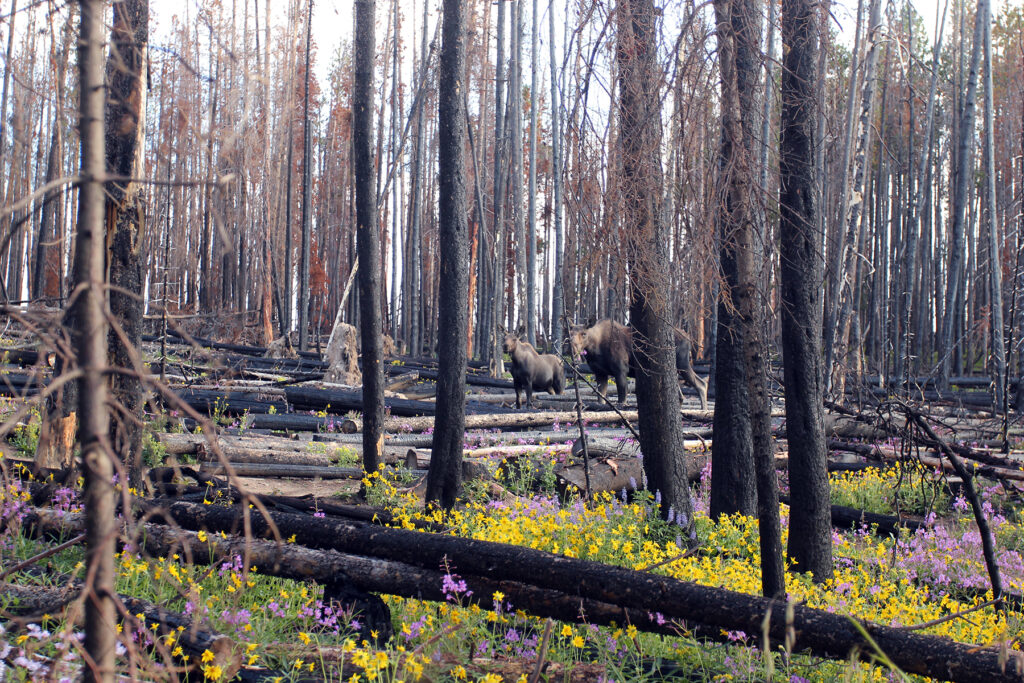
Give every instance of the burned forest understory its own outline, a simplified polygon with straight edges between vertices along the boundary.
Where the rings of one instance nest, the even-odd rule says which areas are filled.
[[[348,683],[555,683],[951,681],[1024,683],[1024,10],[1020,0],[714,0],[708,3],[645,0],[8,0],[0,11],[0,681]]]

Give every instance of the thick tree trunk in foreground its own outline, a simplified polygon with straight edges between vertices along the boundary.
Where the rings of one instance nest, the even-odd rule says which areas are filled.
[[[352,147],[355,173],[358,257],[362,266],[359,272],[360,326],[362,356],[363,466],[367,473],[375,472],[381,461],[383,444],[384,400],[383,347],[381,310],[380,265],[381,252],[377,222],[374,162],[372,152],[373,140],[372,115],[373,111],[374,27],[375,0],[356,0],[356,19],[355,74],[353,93]]]
[[[74,347],[78,350],[77,367],[82,373],[79,383],[80,444],[85,480],[84,500],[86,515],[86,570],[92,581],[85,588],[85,651],[91,661],[84,669],[83,677],[86,682],[112,683],[115,678],[115,655],[114,554],[117,531],[115,521],[114,467],[108,442],[107,388],[104,374],[107,358],[104,284],[104,185],[104,135],[103,4],[102,0],[82,0],[78,54],[79,69],[81,161],[74,289],[71,304],[75,309]]]
[[[137,350],[141,342],[143,305],[143,285],[141,248],[145,214],[145,201],[142,184],[134,182],[113,181],[106,185],[106,227],[110,289],[109,293],[110,309],[118,329],[112,329],[108,335],[110,366],[122,370],[111,377],[111,396],[122,406],[123,415],[111,423],[111,445],[127,469],[131,486],[142,491],[142,414],[144,395],[141,373],[145,372]],[[144,174],[142,148],[146,93],[143,78],[146,72],[148,37],[148,0],[125,0],[114,4],[110,55],[107,65],[107,78],[110,93],[106,111],[106,163],[110,172],[118,176],[141,178]]]
[[[818,251],[821,241],[814,183],[817,175],[814,133],[815,117],[816,64],[818,47],[816,6],[807,0],[784,0],[782,8],[783,64],[782,77],[782,114],[780,164],[780,254],[782,342],[792,498],[788,554],[795,562],[795,571],[812,572],[816,581],[830,580],[833,573],[828,479],[823,410],[823,379],[821,369],[821,299],[822,261]]]
[[[466,52],[465,41],[466,5],[459,0],[444,0],[439,87],[439,242],[445,246],[440,255],[438,319],[439,375],[437,383],[437,407],[432,446],[433,458],[427,480],[426,500],[448,508],[453,506],[461,488],[461,465],[465,418],[466,341],[468,334],[468,229],[466,212],[465,165],[466,108],[463,96]]]
[[[720,157],[721,187],[716,194],[717,234],[722,285],[718,300],[715,365],[715,402],[714,426],[717,437],[713,445],[713,470],[710,511],[713,519],[723,514],[756,515],[757,500],[754,455],[754,425],[751,414],[753,408],[744,357],[748,332],[740,307],[740,269],[743,258],[739,231],[750,232],[756,219],[753,192],[753,149],[758,67],[760,63],[758,28],[752,24],[760,11],[750,2],[743,2],[734,11],[732,3],[724,5],[722,15],[716,5],[719,30],[726,42],[725,52],[720,51],[723,67],[723,112],[728,105],[735,129],[726,130],[724,115]],[[725,70],[729,73],[728,87],[738,101],[727,103]]]
[[[674,333],[667,289],[668,231],[663,217],[661,149],[660,78],[657,55],[657,25],[653,0],[619,0],[616,6],[617,22],[616,56],[619,72],[621,134],[619,138],[623,166],[624,224],[630,227],[626,239],[630,265],[631,292],[630,317],[632,323],[640,438],[649,488],[661,497],[661,516],[675,518],[691,542],[693,533],[693,514],[688,485],[676,375]]]
[[[474,591],[475,577],[486,577],[487,581],[526,583],[536,588],[554,590],[582,599],[660,614],[669,622],[678,618],[751,634],[762,634],[766,614],[770,613],[767,634],[780,642],[792,636],[795,649],[844,660],[855,647],[865,652],[875,651],[848,616],[793,604],[791,622],[787,625],[787,603],[689,583],[662,576],[556,555],[528,548],[434,534],[312,518],[306,515],[275,513],[271,515],[279,535],[287,538],[294,534],[298,544],[405,563],[432,570],[447,563],[456,569]],[[1013,651],[1004,670],[998,648],[983,648],[900,628],[859,622],[878,646],[902,671],[943,679],[978,683],[1019,682],[1024,663]],[[175,503],[162,510],[184,528],[234,532],[243,528],[242,514],[234,509],[187,503]],[[251,527],[254,537],[272,538],[269,525],[262,516],[252,515]]]
[[[756,177],[753,154],[755,97],[759,59],[759,25],[757,8],[746,0],[715,0],[722,86],[722,124],[723,204],[720,208],[722,225],[722,267],[728,287],[723,289],[720,309],[734,307],[731,317],[736,330],[721,330],[724,339],[737,333],[741,344],[719,344],[719,363],[731,361],[735,370],[738,356],[741,373],[732,388],[746,394],[748,414],[738,413],[737,406],[718,398],[715,410],[715,433],[727,434],[731,422],[749,423],[750,441],[735,444],[740,450],[730,451],[727,444],[713,443],[712,492],[713,512],[733,512],[715,504],[715,478],[726,477],[729,483],[716,490],[737,493],[742,479],[734,471],[753,462],[756,481],[763,591],[768,597],[785,595],[785,582],[782,558],[777,478],[774,466],[774,443],[771,433],[765,345],[763,340],[765,280],[759,255],[756,221],[761,214],[753,202]]]

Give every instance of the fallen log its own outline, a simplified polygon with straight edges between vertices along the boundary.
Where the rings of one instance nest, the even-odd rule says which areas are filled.
[[[261,574],[301,581],[336,582],[341,577],[347,583],[363,591],[442,602],[447,602],[448,594],[444,590],[446,572],[397,561],[311,548],[300,545],[248,538],[235,534],[218,535],[213,543],[200,541],[197,532],[172,527],[156,522],[146,522],[135,527],[138,544],[148,554],[155,557],[169,557],[176,554],[195,564],[213,564],[239,556],[247,558],[250,566],[256,566]],[[466,580],[472,593],[464,596],[465,602],[493,610],[493,593],[504,593],[507,601],[538,616],[555,618],[563,621],[607,625],[633,623],[639,630],[678,636],[679,625],[653,619],[649,613],[567,595],[559,591],[539,588],[524,582],[491,580],[485,577],[459,575]],[[83,515],[76,513],[60,515],[45,509],[33,509],[26,518],[26,526],[34,535],[55,537],[80,532],[84,527]]]
[[[527,427],[550,426],[556,423],[563,425],[576,422],[576,413],[571,411],[549,412],[524,412],[515,410],[501,413],[494,412],[466,416],[465,430],[498,428],[508,430]],[[403,419],[389,418],[385,420],[385,431],[394,432],[417,432],[433,428],[434,423],[432,418],[407,418]],[[621,420],[613,411],[585,412],[583,416],[586,424],[618,424]],[[354,432],[362,431],[361,419],[356,418],[349,423]],[[637,411],[622,411],[627,420],[633,421],[637,420]]]
[[[412,531],[381,528],[296,515],[270,513],[276,529],[284,538],[294,534],[299,544],[414,564],[426,569],[444,565],[464,575],[486,576],[495,581],[530,581],[537,587],[663,615],[668,619],[688,619],[723,628],[767,635],[780,641],[791,635],[795,648],[828,657],[845,659],[853,648],[869,652],[875,649],[858,628],[862,628],[889,660],[906,672],[948,680],[983,683],[1024,681],[1024,655],[1010,650],[1009,656],[995,647],[981,648],[944,638],[858,620],[820,610],[671,579],[666,577],[551,554],[527,548]],[[162,510],[151,503],[139,502],[140,509],[166,515],[184,528],[234,532],[243,528],[241,511],[222,507],[176,503]],[[271,533],[267,519],[251,514],[250,523],[254,536],[265,537]],[[787,623],[787,612],[791,613],[791,625]]]
[[[897,536],[901,527],[913,531],[926,527],[924,520],[920,518],[900,517],[869,512],[864,510],[843,506],[831,505],[831,523],[834,528],[841,529],[857,528],[863,526],[874,528],[876,533],[881,536]],[[790,497],[785,494],[780,494],[780,502],[790,506]]]
[[[231,462],[227,463],[237,476],[252,477],[281,478],[317,478],[325,480],[351,479],[360,480],[364,475],[363,468],[274,463],[253,463]],[[219,462],[201,462],[200,471],[205,473],[224,476],[228,474],[228,467]],[[414,474],[425,475],[427,470],[413,470]]]

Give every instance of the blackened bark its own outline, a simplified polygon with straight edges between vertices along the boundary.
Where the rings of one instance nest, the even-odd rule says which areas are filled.
[[[640,441],[649,488],[661,496],[661,516],[675,518],[691,542],[694,538],[692,505],[689,494],[675,366],[675,348],[672,315],[664,283],[668,281],[668,228],[664,219],[662,190],[660,72],[657,59],[657,28],[653,0],[621,0],[617,4],[617,62],[619,69],[619,110],[621,126],[619,141],[622,157],[623,223],[630,228],[627,239],[631,288],[630,317],[633,335]]]
[[[445,246],[439,254],[438,330],[439,374],[437,384],[437,409],[432,444],[432,459],[427,479],[426,500],[448,509],[454,505],[462,484],[461,468],[465,415],[465,378],[467,361],[469,261],[468,227],[466,211],[465,162],[466,110],[463,94],[466,53],[465,34],[467,6],[460,0],[444,0],[439,83],[439,177],[439,243]]]
[[[718,231],[722,285],[718,300],[715,358],[715,398],[713,456],[710,513],[714,519],[723,514],[756,515],[757,501],[754,456],[754,434],[750,416],[751,406],[743,357],[746,336],[736,294],[740,285],[739,272],[741,255],[737,243],[737,230],[755,218],[753,214],[745,215],[743,207],[735,206],[732,189],[724,185],[719,194]],[[745,18],[740,11],[728,23],[741,39],[728,41],[735,53],[728,61],[733,64],[740,111],[734,113],[743,129],[738,138],[732,139],[723,131],[721,159],[722,177],[744,185],[746,180],[737,176],[734,159],[743,154],[749,167],[753,160],[754,118],[760,59],[758,28],[750,24],[761,10],[746,1],[741,8],[750,13]]]
[[[782,557],[777,478],[774,466],[774,443],[771,432],[766,351],[763,339],[765,278],[761,274],[762,263],[757,246],[759,212],[753,200],[756,190],[756,175],[753,154],[756,120],[755,98],[759,60],[760,29],[758,7],[750,0],[715,0],[722,86],[722,149],[724,205],[720,209],[724,228],[722,252],[733,251],[735,284],[722,294],[729,297],[735,309],[733,321],[742,336],[742,346],[727,351],[742,357],[742,386],[748,397],[751,454],[755,474],[763,592],[771,598],[785,595],[785,581]],[[712,478],[728,474],[714,461]],[[716,413],[732,409],[719,399],[716,403]],[[716,451],[720,461],[729,459],[731,454]]]
[[[275,512],[270,515],[277,530],[273,533],[265,517],[251,515],[251,532],[254,537],[294,536],[297,544],[401,562],[432,570],[448,562],[470,581],[483,576],[488,581],[512,581],[543,589],[554,589],[584,599],[662,614],[668,622],[680,619],[759,635],[766,627],[769,637],[781,641],[792,639],[793,648],[845,660],[853,649],[874,651],[877,646],[897,666],[907,672],[943,679],[976,683],[1019,682],[1020,657],[1012,652],[1008,663],[997,648],[983,648],[902,628],[880,625],[817,609],[682,581],[648,572],[640,572],[506,544],[327,519],[314,519],[309,516]],[[185,528],[236,533],[244,527],[240,511],[220,506],[177,502],[165,509],[149,505]]]
[[[299,334],[299,348],[303,351],[308,350],[310,290],[311,215],[313,208],[311,204],[312,166],[312,160],[309,102],[310,62],[311,36],[311,20],[313,8],[313,0],[308,0],[306,36],[304,81],[303,170],[301,214],[302,218],[299,269],[299,308],[298,312]]]
[[[790,455],[789,468],[792,494],[788,554],[799,572],[812,572],[816,582],[832,578],[830,506],[823,408],[824,388],[821,360],[821,285],[824,270],[818,246],[822,243],[814,183],[820,169],[816,168],[815,112],[818,43],[815,4],[807,0],[784,0],[781,14],[784,62],[782,73],[782,121],[780,151],[780,265],[782,341],[787,423]]]
[[[561,111],[557,64],[555,53],[555,33],[554,0],[550,1],[548,9],[549,19],[549,48],[551,91],[551,134],[552,182],[553,186],[552,209],[554,220],[555,248],[554,261],[552,307],[551,315],[553,352],[560,355],[563,349],[564,331],[562,326],[564,310],[563,275],[563,251],[564,233],[562,221],[562,164]]]
[[[110,437],[114,451],[126,466],[131,485],[139,490],[143,488],[141,455],[143,392],[142,380],[138,373],[144,372],[137,349],[141,341],[143,305],[142,298],[141,237],[144,219],[144,197],[140,183],[113,181],[106,184],[106,227],[110,289],[109,298],[114,324],[107,337],[110,365],[123,371],[111,375],[111,396],[122,405],[121,418],[110,422]],[[143,175],[141,150],[145,108],[144,76],[148,38],[148,0],[125,0],[114,4],[110,55],[107,66],[109,98],[106,110],[106,164],[111,173],[118,176],[137,178]]]
[[[382,456],[384,408],[383,346],[381,313],[380,266],[381,248],[377,223],[372,117],[374,96],[373,77],[375,57],[374,26],[375,0],[356,0],[355,75],[353,93],[352,141],[355,177],[358,257],[362,266],[359,271],[360,320],[363,390],[363,467],[367,473],[376,471]]]

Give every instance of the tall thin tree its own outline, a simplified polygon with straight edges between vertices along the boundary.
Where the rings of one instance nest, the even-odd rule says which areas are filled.
[[[989,289],[991,316],[992,373],[995,387],[995,410],[1003,410],[1007,380],[1006,348],[1004,335],[1001,257],[996,196],[996,183],[994,130],[993,65],[991,7],[991,0],[980,0],[978,8],[979,13],[984,12],[984,109],[984,134],[985,192],[984,203],[988,221],[989,277]]]
[[[468,319],[469,253],[465,169],[466,107],[463,95],[466,54],[466,4],[461,0],[444,0],[438,98],[439,113],[438,124],[439,173],[438,178],[439,211],[438,240],[445,248],[440,250],[438,304],[439,375],[437,385],[437,406],[432,444],[432,457],[427,479],[426,500],[448,508],[454,505],[461,489],[462,475],[461,467],[465,420],[465,386],[467,355]]]
[[[367,473],[375,472],[382,459],[384,412],[383,343],[382,334],[380,274],[381,245],[378,232],[373,151],[373,104],[374,100],[373,77],[375,57],[374,28],[375,0],[356,0],[356,8],[352,132],[352,143],[355,178],[358,256],[361,266],[359,271],[360,327],[362,358],[363,442],[363,466]]]
[[[107,184],[106,226],[109,276],[111,287],[109,295],[110,307],[117,328],[111,330],[108,341],[111,366],[121,370],[112,375],[112,396],[122,405],[123,417],[111,424],[111,443],[127,468],[131,485],[142,491],[142,413],[144,394],[140,374],[144,370],[137,350],[141,342],[143,306],[142,237],[145,214],[143,185],[138,182],[117,180]],[[146,72],[149,16],[148,0],[125,0],[114,4],[110,54],[107,67],[109,95],[106,111],[106,165],[113,174],[127,178],[141,178],[144,174],[143,151],[146,93],[143,77]]]
[[[307,0],[307,17],[305,50],[303,126],[303,168],[301,218],[301,238],[299,268],[299,342],[300,350],[307,351],[309,344],[310,269],[312,202],[311,198],[312,186],[312,168],[314,161],[312,157],[310,102],[309,84],[312,77],[310,72],[311,62],[311,27],[313,7],[313,0]]]
[[[112,683],[115,679],[116,611],[114,601],[115,575],[114,554],[117,531],[115,516],[114,464],[108,440],[107,386],[104,376],[107,366],[107,331],[104,272],[104,110],[105,96],[103,54],[104,33],[102,0],[80,0],[80,33],[78,47],[81,158],[75,263],[75,286],[72,294],[74,346],[78,350],[80,427],[78,435],[85,478],[84,498],[86,521],[86,573],[91,578],[85,588],[85,650],[89,659],[82,676],[87,683]]]
[[[968,207],[968,195],[972,164],[977,86],[982,44],[984,39],[984,0],[979,0],[976,15],[967,86],[960,114],[955,171],[955,179],[951,209],[951,241],[949,247],[949,263],[947,272],[944,313],[940,333],[940,348],[942,356],[940,363],[940,383],[943,389],[948,388],[953,349],[959,343],[954,338],[954,322],[964,305],[963,262],[966,249],[965,238]]]

